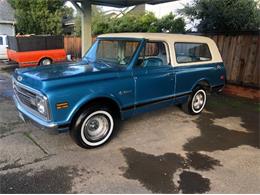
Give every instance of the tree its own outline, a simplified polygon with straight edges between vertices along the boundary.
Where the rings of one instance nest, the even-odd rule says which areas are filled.
[[[162,32],[179,33],[184,33],[185,31],[185,22],[183,18],[176,18],[176,16],[171,13],[163,17],[159,20],[158,19],[157,26],[158,32]]]
[[[100,7],[93,5],[92,6],[92,32],[99,32],[101,28],[102,29],[103,29],[101,21],[103,21],[105,17]],[[81,36],[81,14],[79,13],[78,12],[75,18],[74,17],[75,22],[74,35],[79,36]],[[103,32],[103,30],[100,31]]]
[[[71,8],[63,7],[63,1],[59,0],[9,0],[9,2],[15,10],[16,25],[17,31],[22,34],[50,34],[57,35],[62,34],[63,30],[62,29],[62,21],[63,17],[72,16],[72,12]]]
[[[155,25],[157,21],[157,19],[154,14],[150,12],[145,12],[147,13],[134,13],[136,14],[128,13],[121,17],[112,19],[110,24],[110,28],[109,31],[112,32],[152,32],[156,31]]]
[[[108,22],[109,24],[108,17],[105,16],[101,8],[97,6],[92,6],[92,33],[93,35],[100,34],[104,33],[108,27]]]
[[[260,26],[260,17],[259,0],[194,0],[192,4],[188,4],[182,9],[178,12],[186,16],[192,20],[190,21],[199,20],[199,24],[197,26],[198,32],[232,32],[245,31],[258,30]]]
[[[74,33],[72,33],[76,36],[81,36],[81,15],[79,14],[78,13],[74,19],[75,23],[74,29]]]
[[[99,16],[92,21],[92,33],[95,35],[106,33],[129,32],[162,32],[181,33],[185,31],[185,21],[181,18],[176,18],[172,13],[160,19],[156,18],[152,12],[146,12],[144,13],[128,13],[118,18],[110,18],[101,13]]]

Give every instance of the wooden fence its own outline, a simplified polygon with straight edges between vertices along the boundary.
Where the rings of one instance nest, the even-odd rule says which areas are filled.
[[[237,35],[233,36],[219,35],[204,35],[213,39],[217,44],[223,59],[227,72],[227,81],[230,83],[239,85],[252,87],[260,89],[260,78],[259,80],[260,72],[260,35]],[[66,36],[64,39],[64,46],[67,54],[71,54],[74,58],[81,58],[81,37]]]
[[[75,59],[81,58],[81,39],[80,37],[72,36],[65,36],[64,39],[64,48],[67,54],[69,54]]]
[[[244,35],[230,36],[218,35],[208,36],[213,39],[217,44],[223,59],[226,68],[227,74],[227,79],[229,83],[237,84],[243,86],[248,86],[253,87],[260,88],[260,82],[259,78],[260,72],[260,35]]]

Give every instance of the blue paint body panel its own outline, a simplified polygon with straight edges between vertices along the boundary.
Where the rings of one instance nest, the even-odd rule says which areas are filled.
[[[133,66],[146,40],[140,39],[140,44],[132,60],[126,68],[114,67],[107,68],[101,63],[91,63],[84,61],[74,64],[54,65],[32,68],[20,69],[16,70],[13,76],[15,79],[19,76],[23,76],[22,84],[28,86],[37,90],[47,97],[51,116],[50,121],[60,126],[70,124],[77,111],[88,102],[97,98],[107,98],[114,101],[118,106],[121,112],[121,118],[124,119],[137,114],[172,105],[184,103],[187,101],[189,95],[197,84],[202,81],[208,83],[210,87],[224,86],[225,81],[220,79],[221,75],[225,75],[225,69],[223,63],[183,66],[175,66],[167,65],[156,67],[137,68]],[[68,102],[69,107],[64,109],[56,109],[56,103]]]

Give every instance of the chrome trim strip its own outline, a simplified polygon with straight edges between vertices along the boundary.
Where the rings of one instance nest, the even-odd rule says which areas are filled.
[[[35,96],[35,97],[29,95],[24,93],[25,92],[22,92],[19,88],[18,89],[16,85],[14,85],[15,90],[16,90],[23,95],[29,98],[35,98],[36,97],[36,93]]]
[[[29,118],[38,124],[46,128],[50,128],[57,129],[58,127],[59,126],[55,123],[44,121],[37,117],[31,113],[29,112],[21,106],[19,101],[16,97],[14,94],[13,99],[18,110],[28,117]]]
[[[21,83],[19,83],[13,76],[13,82],[19,86],[23,88],[27,89],[27,90],[42,96],[44,95],[39,91],[32,88]]]
[[[46,120],[47,118],[42,115],[41,114],[37,112],[38,111],[31,108],[25,104],[21,101],[16,93],[16,91],[14,91],[14,96],[19,103],[22,108],[23,105],[24,109],[25,109],[29,112],[35,116],[36,116],[42,119]]]

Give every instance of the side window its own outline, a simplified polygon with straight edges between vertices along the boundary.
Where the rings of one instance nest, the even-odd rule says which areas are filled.
[[[0,37],[0,45],[3,45],[3,39],[4,38]]]
[[[135,52],[139,45],[139,42],[133,41],[127,41],[129,42],[125,42],[124,49],[124,56],[123,56],[125,63],[129,63],[133,56]]]
[[[144,48],[140,53],[137,64],[135,65],[138,67],[156,67],[161,66],[168,65],[167,55],[166,48],[166,44],[162,42],[156,41],[149,41],[151,42],[147,42]]]
[[[211,54],[208,45],[204,43],[188,43],[182,42],[184,43],[175,43],[175,50],[177,63],[184,63],[195,62],[208,61],[212,59],[211,56]]]

